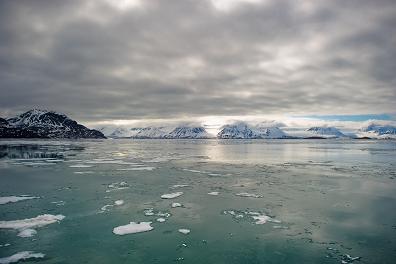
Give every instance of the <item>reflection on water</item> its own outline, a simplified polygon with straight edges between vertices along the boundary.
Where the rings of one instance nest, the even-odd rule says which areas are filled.
[[[11,244],[0,248],[0,258],[25,250],[44,253],[48,257],[38,260],[43,263],[172,263],[176,262],[197,263],[387,263],[392,264],[396,258],[396,146],[394,141],[286,140],[101,140],[95,141],[0,141],[0,196],[20,201],[0,205],[0,221],[31,219],[44,214],[67,216],[58,224],[52,224],[29,233],[35,236],[31,238],[20,238],[16,230],[0,228],[0,245]],[[112,232],[115,227],[126,225],[131,222],[152,222],[153,230],[143,233],[118,236]],[[162,199],[161,194],[180,193],[174,199]],[[23,194],[41,198],[27,200]],[[187,234],[179,233],[179,229],[192,230]]]
[[[42,145],[34,144],[12,145],[14,144],[6,145],[2,145],[0,140],[0,158],[17,159],[63,159],[67,153],[71,154],[77,151],[84,151],[84,146],[60,145]]]

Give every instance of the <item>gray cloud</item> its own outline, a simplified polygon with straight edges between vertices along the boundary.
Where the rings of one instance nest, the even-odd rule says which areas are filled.
[[[86,121],[113,119],[135,119],[193,117],[208,115],[322,114],[349,114],[394,112],[394,104],[396,97],[396,3],[390,0],[326,1],[265,0],[260,3],[240,3],[227,10],[219,10],[208,0],[197,1],[175,0],[141,1],[141,5],[123,9],[110,5],[110,0],[96,1],[10,1],[0,2],[0,114],[9,115],[35,107],[46,107],[69,114],[74,118]]]

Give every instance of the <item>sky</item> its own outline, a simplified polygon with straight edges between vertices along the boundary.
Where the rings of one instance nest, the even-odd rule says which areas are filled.
[[[322,122],[362,122],[373,119],[396,120],[396,0],[161,0],[78,0],[74,1],[40,0],[2,0],[0,6],[0,116],[9,117],[34,108],[54,109],[86,124],[132,124],[138,122],[194,121],[216,126],[235,119],[252,120],[275,120],[292,123],[316,120]]]

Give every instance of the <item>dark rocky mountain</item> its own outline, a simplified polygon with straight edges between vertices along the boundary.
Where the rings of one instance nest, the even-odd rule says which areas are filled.
[[[34,109],[15,117],[7,119],[0,118],[0,138],[66,138],[70,139],[87,138],[106,138],[102,133],[96,130],[86,128],[86,127],[69,118],[63,114],[44,110]]]

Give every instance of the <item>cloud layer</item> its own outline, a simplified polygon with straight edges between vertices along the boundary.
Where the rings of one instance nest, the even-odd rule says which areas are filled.
[[[137,119],[198,118],[203,116],[264,115],[290,114],[296,115],[394,113],[396,95],[396,2],[392,0],[334,0],[330,1],[288,0],[197,0],[49,1],[6,1],[0,1],[0,114],[9,115],[35,107],[44,107],[67,113],[73,118],[84,121],[97,121],[115,119]]]

